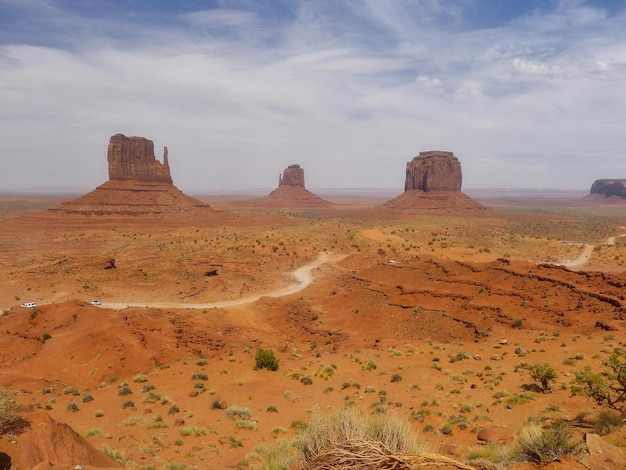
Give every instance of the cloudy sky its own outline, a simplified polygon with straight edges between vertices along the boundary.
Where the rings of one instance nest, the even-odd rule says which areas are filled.
[[[588,189],[597,178],[626,178],[626,1],[620,0],[0,0],[0,189],[59,188],[91,189],[107,180],[107,144],[111,134],[139,135],[154,141],[158,158],[167,144],[174,183],[185,191],[227,192],[276,187],[279,173],[289,164],[298,163],[304,168],[308,188],[403,188],[405,164],[422,150],[453,150],[463,167],[463,188],[537,188]]]

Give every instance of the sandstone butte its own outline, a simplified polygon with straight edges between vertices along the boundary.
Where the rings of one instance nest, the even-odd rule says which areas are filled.
[[[329,208],[334,205],[330,202],[325,200],[316,195],[305,188],[304,169],[298,164],[292,164],[285,169],[282,175],[279,173],[279,186],[266,197],[242,202],[245,205],[259,207],[300,208]]]
[[[68,216],[91,217],[95,216],[125,219],[129,218],[168,220],[201,220],[215,217],[219,212],[202,202],[186,195],[174,185],[171,177],[167,147],[164,148],[163,162],[158,161],[154,154],[154,145],[152,141],[142,137],[128,137],[119,133],[110,138],[107,157],[108,163],[109,180],[92,191],[76,199],[64,203],[58,208],[52,210],[55,215],[67,218]]]
[[[457,157],[452,152],[444,151],[424,151],[406,164],[405,190],[403,194],[385,203],[384,207],[394,210],[409,211],[419,211],[446,212],[476,210],[485,210],[486,208],[461,192],[462,180],[462,174],[461,165]]]

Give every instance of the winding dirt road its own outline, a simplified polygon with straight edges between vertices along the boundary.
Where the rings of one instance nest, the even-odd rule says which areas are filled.
[[[204,303],[172,303],[158,302],[150,303],[140,302],[130,303],[102,302],[101,306],[104,308],[115,309],[122,309],[130,307],[165,308],[186,309],[198,309],[221,308],[235,306],[254,302],[264,297],[270,297],[275,298],[290,295],[298,292],[304,289],[312,283],[314,279],[312,270],[325,263],[333,262],[337,262],[347,257],[347,254],[337,254],[326,252],[320,254],[314,261],[297,269],[291,273],[296,282],[293,284],[277,290],[258,294],[233,300]]]
[[[576,267],[584,265],[588,263],[591,256],[596,245],[585,244],[582,252],[576,259],[558,264],[567,267]],[[626,233],[622,233],[621,235],[608,237],[607,241],[604,243],[607,245],[614,245],[616,238],[620,238],[626,236]],[[626,227],[621,226],[620,229],[626,229]]]

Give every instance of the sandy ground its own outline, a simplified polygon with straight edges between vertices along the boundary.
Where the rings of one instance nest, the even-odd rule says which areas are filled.
[[[250,225],[168,226],[145,222],[120,226],[88,223],[56,224],[29,212],[24,220],[9,216],[0,227],[0,385],[17,391],[24,408],[38,410],[71,427],[97,449],[109,448],[129,468],[162,468],[168,461],[192,468],[249,468],[259,464],[259,447],[295,436],[297,428],[314,414],[352,406],[369,413],[394,413],[407,417],[430,448],[467,461],[471,453],[481,449],[476,434],[485,427],[504,427],[514,436],[529,419],[549,424],[563,418],[574,424],[575,435],[582,438],[600,408],[589,399],[570,395],[574,372],[587,365],[598,371],[609,353],[626,342],[623,316],[626,250],[623,240],[624,213],[589,210],[582,213],[562,207],[539,213],[524,206],[471,217],[460,215],[391,216],[360,203],[358,207],[313,213],[269,214],[255,213]],[[550,393],[540,393],[528,373],[528,365],[549,362],[559,373]],[[273,348],[280,360],[279,371],[255,370],[254,354],[259,346]],[[224,405],[248,409],[251,419],[228,418]],[[626,444],[624,432],[609,435],[603,440],[617,449]],[[587,468],[620,468],[604,461],[585,460]],[[585,468],[568,461],[549,468]],[[39,304],[35,310],[18,307],[31,299]],[[103,307],[88,305],[93,298],[103,301]],[[117,268],[105,269],[112,258]]]

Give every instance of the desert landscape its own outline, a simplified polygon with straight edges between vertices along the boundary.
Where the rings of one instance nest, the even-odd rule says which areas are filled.
[[[405,468],[617,469],[626,466],[626,433],[621,427],[622,396],[611,403],[585,392],[581,373],[606,371],[611,357],[623,360],[626,271],[626,205],[615,199],[501,198],[472,199],[460,191],[460,171],[414,174],[427,159],[430,170],[457,158],[447,152],[426,152],[407,164],[406,191],[389,204],[378,198],[325,196],[318,208],[313,204],[250,203],[245,198],[189,197],[178,191],[161,168],[155,180],[148,172],[125,181],[116,177],[119,164],[109,158],[110,180],[86,196],[3,195],[0,216],[0,385],[19,405],[16,418],[5,425],[0,442],[0,468],[135,468],[139,469],[288,468],[268,465],[273,452],[295,453],[290,443],[318,417],[350,409],[366,416],[387,416],[405,420],[432,458]],[[540,462],[507,458],[521,432],[531,424],[552,430],[565,423],[577,451]],[[270,354],[272,368],[259,363],[259,352]],[[121,137],[113,136],[109,154],[114,154]],[[544,364],[552,374],[538,374]]]

